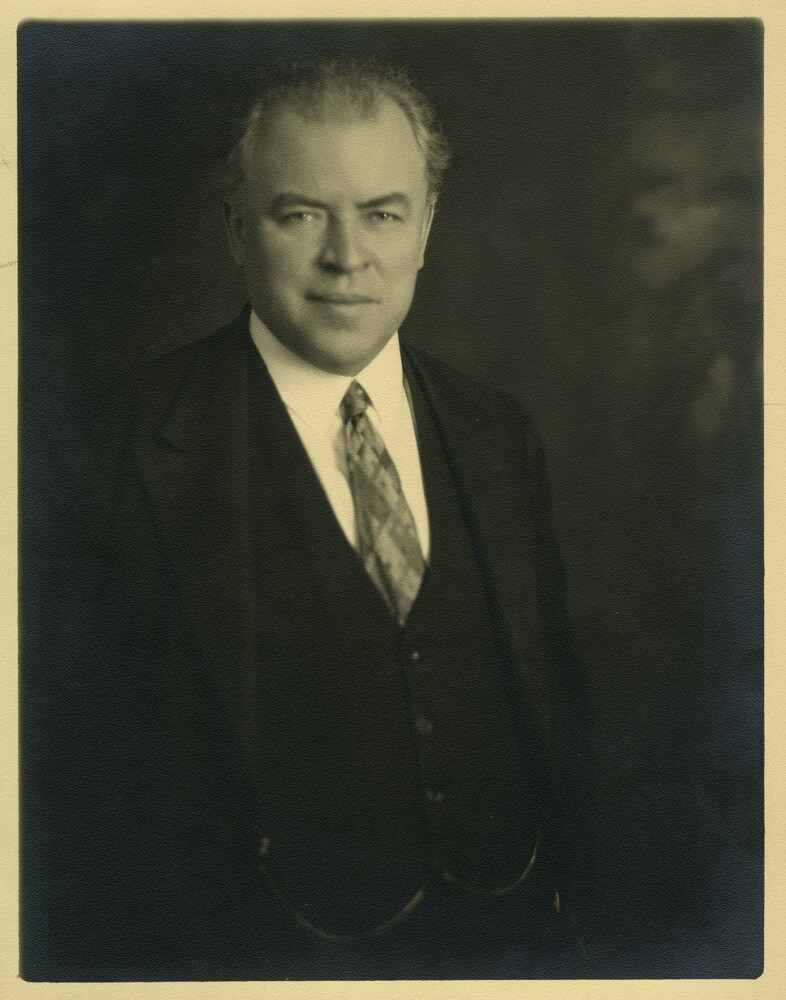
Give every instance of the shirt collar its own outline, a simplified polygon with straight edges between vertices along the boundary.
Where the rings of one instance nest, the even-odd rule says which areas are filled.
[[[250,320],[250,334],[285,405],[305,423],[316,429],[328,426],[338,412],[341,401],[354,378],[324,371],[294,353],[281,343],[252,309]],[[397,331],[371,362],[354,377],[364,388],[383,426],[395,427],[401,418],[401,403],[403,395],[403,373],[399,339]]]

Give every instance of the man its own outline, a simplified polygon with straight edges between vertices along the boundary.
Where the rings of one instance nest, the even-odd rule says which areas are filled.
[[[551,530],[543,457],[530,421],[516,405],[403,344],[398,338],[423,260],[447,153],[424,100],[404,75],[372,63],[337,61],[292,69],[264,82],[229,158],[225,214],[231,250],[246,279],[250,303],[230,326],[146,368],[135,395],[114,548],[114,628],[120,639],[106,699],[122,735],[113,759],[128,831],[108,879],[114,959],[130,978],[457,978],[581,975],[578,940],[564,904],[583,865],[572,833],[583,792],[580,767],[588,727],[581,672],[571,649],[564,605],[562,570]]]

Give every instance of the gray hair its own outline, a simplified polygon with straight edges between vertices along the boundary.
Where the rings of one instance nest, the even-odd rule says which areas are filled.
[[[256,82],[252,103],[239,122],[239,137],[231,147],[221,182],[226,200],[233,201],[238,195],[249,172],[257,142],[275,109],[285,106],[308,118],[346,113],[347,109],[356,109],[363,116],[373,113],[381,98],[391,98],[404,112],[411,126],[416,142],[424,157],[429,199],[435,202],[450,155],[449,147],[438,125],[428,100],[414,85],[404,70],[383,64],[374,59],[343,58],[293,63],[264,73]]]

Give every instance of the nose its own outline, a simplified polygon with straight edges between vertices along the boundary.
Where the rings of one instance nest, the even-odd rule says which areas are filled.
[[[353,222],[343,219],[332,219],[326,230],[324,242],[319,255],[319,266],[324,270],[335,273],[349,273],[364,269],[369,263],[368,253],[364,246],[362,234]]]

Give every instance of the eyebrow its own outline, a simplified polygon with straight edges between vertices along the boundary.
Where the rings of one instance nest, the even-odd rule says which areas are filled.
[[[278,211],[296,205],[303,205],[318,208],[327,208],[325,204],[314,199],[299,194],[295,192],[285,192],[275,197],[270,205],[271,211]]]
[[[279,211],[297,205],[323,209],[329,209],[328,205],[316,199],[293,192],[285,192],[276,196],[272,202],[270,208],[273,212]],[[400,192],[392,192],[361,203],[357,207],[364,210],[396,205],[406,209],[412,208],[409,196]]]
[[[362,209],[371,209],[381,207],[387,205],[397,205],[406,208],[411,208],[411,202],[408,196],[399,192],[392,192],[383,196],[373,199],[358,206]]]

